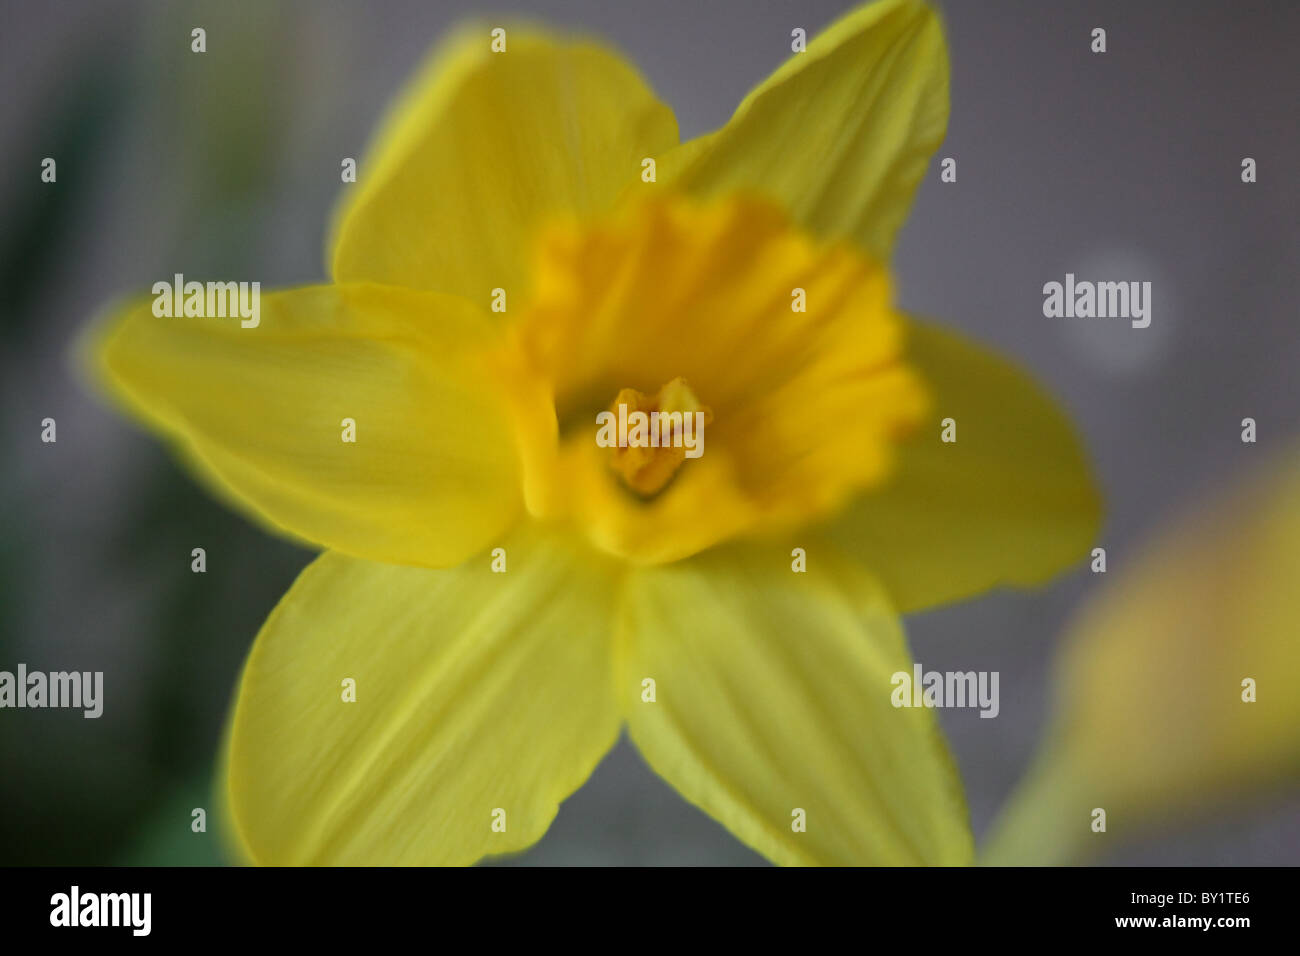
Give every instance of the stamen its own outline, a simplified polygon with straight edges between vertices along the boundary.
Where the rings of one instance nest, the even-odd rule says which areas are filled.
[[[687,458],[697,458],[703,453],[703,429],[713,418],[711,409],[701,404],[684,379],[679,377],[666,384],[652,397],[628,387],[620,390],[609,411],[609,418],[598,437],[600,443],[611,448],[610,464],[629,489],[644,497],[652,497],[667,485]],[[616,429],[617,440],[602,441],[607,429]]]

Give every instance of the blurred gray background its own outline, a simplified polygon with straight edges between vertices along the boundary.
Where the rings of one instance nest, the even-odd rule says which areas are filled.
[[[80,390],[67,357],[75,332],[109,300],[176,272],[258,277],[266,288],[318,281],[342,156],[361,156],[379,114],[441,32],[465,14],[518,12],[604,36],[630,55],[678,117],[684,139],[720,126],[747,90],[785,59],[793,26],[815,32],[853,4],[839,0],[577,0],[489,6],[460,2],[172,2],[0,2],[0,471],[0,668],[105,670],[111,705],[97,722],[66,711],[0,711],[0,863],[209,863],[216,853],[189,833],[189,807],[206,806],[216,745],[239,665],[262,620],[311,554],[270,538],[206,498],[157,443]],[[902,305],[957,326],[1018,358],[1051,386],[1084,431],[1109,503],[1104,543],[1113,570],[1175,506],[1300,434],[1296,276],[1300,269],[1296,60],[1300,5],[1288,2],[1053,2],[944,2],[952,68],[952,119],[942,155],[958,159],[958,183],[941,184],[933,164],[896,252]],[[1083,568],[1038,594],[1005,593],[908,619],[914,652],[928,669],[1001,671],[1001,718],[989,722],[972,711],[939,711],[964,778],[978,838],[1030,760],[1045,716],[1048,667],[1065,621],[1096,584]],[[623,742],[563,809],[545,840],[514,862],[529,864],[746,864],[763,862],[665,786]],[[1100,862],[1293,864],[1300,860],[1300,792],[1290,791],[1121,847]],[[1150,329],[1043,318],[1041,286],[1066,274],[1153,281],[1154,317]],[[58,158],[58,189],[39,182],[42,157]],[[1257,418],[1259,445],[1240,444],[1239,420]],[[189,573],[189,550],[208,548],[208,574]],[[191,27],[207,29],[207,55],[189,54]],[[1089,52],[1092,27],[1108,29],[1108,53]],[[1258,160],[1258,184],[1239,181],[1243,156]],[[58,444],[41,444],[39,422],[57,418]]]

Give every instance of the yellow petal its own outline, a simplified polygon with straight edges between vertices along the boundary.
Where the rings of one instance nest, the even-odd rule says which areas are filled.
[[[92,348],[93,372],[134,414],[179,443],[196,469],[222,496],[274,527],[312,543],[380,561],[434,565],[458,562],[499,534],[518,514],[520,481],[509,414],[492,390],[482,356],[496,336],[489,315],[453,297],[371,286],[308,288],[262,296],[258,326],[244,329],[238,318],[155,317],[150,300],[130,304],[100,331]],[[355,422],[355,442],[345,441],[345,418]]]
[[[680,563],[638,569],[630,574],[620,615],[620,693],[632,737],[652,767],[685,796],[757,851],[780,864],[957,864],[970,862],[972,846],[960,784],[931,710],[891,706],[891,676],[912,666],[897,618],[874,579],[828,546],[808,542],[806,573],[791,571],[790,548],[722,547]],[[655,702],[643,701],[645,679],[654,680]],[[804,811],[807,832],[794,832],[798,809]]]
[[[507,307],[527,294],[529,247],[536,224],[559,212],[586,214],[607,209],[622,189],[640,179],[642,158],[654,156],[678,142],[676,119],[625,60],[588,40],[563,41],[529,28],[507,26],[506,53],[491,53],[488,26],[461,29],[430,60],[376,136],[371,157],[359,163],[356,192],[339,211],[332,270],[336,281],[373,281],[460,294],[476,303],[487,303],[494,288],[507,290]]]
[[[1071,626],[1055,670],[1056,713],[1036,763],[1012,799],[989,846],[989,862],[1041,864],[1073,860],[1114,849],[1117,841],[1150,826],[1168,827],[1186,822],[1207,809],[1296,782],[1300,775],[1300,657],[1295,623],[1300,617],[1300,452],[1237,484],[1231,492],[1187,514],[1131,558],[1111,553],[1106,587]],[[1106,810],[1106,833],[1092,832],[1094,808]],[[1254,703],[1244,701],[1246,679],[1254,681]]]
[[[1077,433],[1055,402],[1025,374],[1009,362],[951,332],[913,322],[905,353],[932,393],[932,420],[899,449],[896,470],[887,486],[866,493],[828,527],[827,533],[848,551],[862,558],[879,574],[896,605],[905,612],[962,599],[999,585],[1037,586],[1082,557],[1094,546],[1102,507]],[[943,419],[954,419],[956,442],[941,442]]]
[[[660,176],[695,194],[710,195],[741,189],[757,190],[786,204],[803,227],[823,236],[851,236],[882,261],[888,261],[894,235],[905,217],[929,157],[944,139],[948,115],[948,63],[941,25],[933,12],[917,0],[880,0],[852,10],[788,60],[744,99],[726,126],[663,157]]]
[[[487,855],[519,851],[543,836],[563,799],[579,787],[617,738],[619,719],[612,691],[610,583],[606,569],[559,541],[522,534],[504,542],[506,572],[494,573],[487,553],[453,570],[403,569],[326,553],[304,572],[264,626],[247,663],[240,687],[227,761],[230,809],[247,857],[262,864],[422,865],[469,864]],[[346,679],[355,681],[355,703],[343,700]]]

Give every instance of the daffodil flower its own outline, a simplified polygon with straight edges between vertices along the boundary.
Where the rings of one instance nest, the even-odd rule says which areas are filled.
[[[1292,444],[1239,474],[1223,489],[1184,508],[1107,572],[1107,583],[1079,611],[1067,631],[1053,671],[1052,710],[1035,760],[1003,809],[984,850],[986,863],[1001,865],[1072,865],[1114,852],[1145,831],[1176,830],[1213,812],[1223,818],[1239,805],[1292,792],[1300,775],[1300,649],[1295,637],[1300,600],[1296,569],[1300,564],[1300,446]]]
[[[509,25],[496,53],[487,26],[462,31],[441,48],[386,122],[335,223],[330,284],[265,295],[255,330],[217,318],[156,318],[146,301],[121,309],[94,345],[102,376],[137,415],[173,439],[218,492],[272,527],[323,548],[265,623],[246,663],[227,737],[225,793],[241,852],[260,863],[466,863],[531,846],[625,728],[652,768],[745,843],[777,863],[968,863],[973,849],[960,783],[930,710],[892,707],[890,675],[912,667],[898,614],[1004,585],[1035,586],[1083,554],[1097,524],[1098,503],[1073,430],[1045,395],[1014,367],[954,334],[910,320],[893,307],[887,268],[892,240],[947,122],[947,59],[939,20],[920,2],[888,0],[852,10],[755,89],[721,130],[681,144],[673,115],[626,62],[597,43]],[[708,412],[703,453],[694,459],[661,447],[637,457],[595,442],[597,416],[617,406]],[[953,419],[957,441],[940,441],[942,420]]]

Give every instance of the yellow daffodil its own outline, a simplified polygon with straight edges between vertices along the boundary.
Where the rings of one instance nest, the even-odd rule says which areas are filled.
[[[747,844],[778,863],[967,863],[973,851],[961,787],[930,710],[892,707],[890,675],[912,666],[897,615],[1000,585],[1037,585],[1084,553],[1097,523],[1098,503],[1073,431],[1048,398],[1014,367],[954,334],[911,321],[893,307],[887,269],[892,240],[947,122],[947,59],[939,20],[920,2],[888,0],[851,11],[753,91],[721,130],[680,145],[674,117],[628,64],[598,44],[523,27],[466,29],[443,46],[382,128],[335,223],[330,284],[266,295],[256,328],[219,318],[158,318],[147,300],[122,309],[94,345],[102,376],[135,413],[175,440],[216,490],[272,527],[324,548],[269,617],[247,661],[229,731],[225,794],[242,853],[263,863],[465,863],[532,845],[625,728],[653,769]],[[598,416],[641,411],[699,415],[701,454],[597,442]],[[941,421],[952,418],[958,440],[941,442]]]
[[[1085,606],[1069,630],[1055,668],[1055,711],[1033,766],[1008,803],[985,851],[990,864],[1059,865],[1105,855],[1144,830],[1167,829],[1271,791],[1280,795],[1300,778],[1300,648],[1294,636],[1300,601],[1296,570],[1300,563],[1300,447],[1294,446],[1234,482],[1228,491],[1189,508],[1119,566],[1112,560],[1107,587]]]

